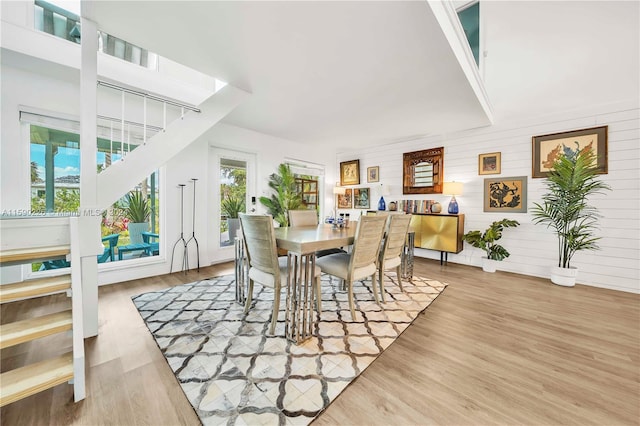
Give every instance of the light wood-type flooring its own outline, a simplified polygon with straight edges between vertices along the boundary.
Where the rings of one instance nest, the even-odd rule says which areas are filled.
[[[359,378],[355,380],[313,424],[318,425],[489,425],[493,424],[510,425],[639,425],[640,417],[640,296],[585,286],[561,288],[544,279],[499,272],[489,275],[474,267],[416,259],[415,274],[447,282],[449,287]],[[74,405],[71,385],[62,385],[7,406],[0,411],[2,425],[197,425],[199,421],[130,299],[134,295],[213,276],[233,273],[233,264],[227,263],[183,274],[179,273],[99,287],[99,336],[86,340],[87,399]],[[2,370],[65,352],[71,345],[71,337],[62,333],[2,351]],[[63,294],[2,306],[2,324],[24,318],[29,308],[43,313],[56,311],[70,302]]]

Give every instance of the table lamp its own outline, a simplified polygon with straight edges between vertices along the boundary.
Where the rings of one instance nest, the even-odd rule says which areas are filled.
[[[448,206],[448,214],[458,214],[459,209],[458,208],[458,204],[455,198],[456,195],[463,195],[463,183],[459,182],[444,182],[443,187],[443,194],[452,196],[451,200]]]
[[[384,195],[389,195],[390,193],[389,188],[387,185],[381,184],[380,194],[381,196],[378,205],[378,210],[381,211],[385,211],[386,209],[386,204],[384,199]]]

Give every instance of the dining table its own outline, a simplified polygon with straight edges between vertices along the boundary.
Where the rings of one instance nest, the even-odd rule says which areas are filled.
[[[316,251],[345,247],[352,245],[354,241],[356,228],[355,224],[348,227],[337,227],[327,224],[320,224],[316,226],[292,227],[275,228],[276,245],[280,249],[287,251],[287,271],[285,313],[285,337],[297,344],[302,343],[313,335],[316,318],[313,307],[313,285],[316,256]]]
[[[347,227],[339,227],[329,224],[320,224],[316,226],[288,227],[275,228],[276,246],[287,253],[287,271],[285,313],[285,337],[296,344],[300,344],[312,336],[317,318],[314,314],[313,303],[313,286],[316,252],[324,250],[350,247],[354,242],[357,224],[353,223]],[[235,241],[236,283],[236,302],[243,304],[246,299],[245,290],[249,269],[242,237],[237,237]],[[402,254],[403,260],[403,278],[410,280],[413,273],[413,245],[412,232],[409,232],[408,239]]]

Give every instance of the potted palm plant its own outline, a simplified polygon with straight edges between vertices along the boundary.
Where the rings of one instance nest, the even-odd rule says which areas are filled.
[[[143,243],[142,233],[148,231],[149,227],[149,223],[148,223],[151,211],[149,200],[141,191],[137,190],[135,191],[131,191],[126,197],[125,215],[129,220],[128,227],[131,244],[139,244]]]
[[[462,239],[474,247],[484,250],[486,254],[482,259],[482,267],[485,272],[495,272],[497,267],[497,262],[502,261],[511,254],[503,247],[495,242],[501,239],[504,228],[517,227],[519,222],[505,218],[499,221],[495,221],[483,232],[477,230],[471,231],[463,235]]]
[[[279,165],[278,172],[270,175],[268,185],[274,193],[269,197],[260,196],[260,201],[267,209],[274,219],[281,227],[288,227],[288,211],[298,209],[302,204],[302,199],[296,188],[295,176],[288,165],[283,163]]]
[[[239,217],[239,213],[245,211],[245,201],[243,197],[237,194],[229,193],[224,198],[221,203],[222,214],[226,217],[227,223],[227,227],[229,234],[229,241],[234,241],[237,235],[237,232],[240,226]]]
[[[594,166],[596,157],[592,151],[583,149],[573,153],[569,151],[557,159],[545,182],[548,191],[542,195],[542,203],[535,203],[532,211],[534,224],[543,224],[552,229],[558,240],[558,264],[551,269],[551,281],[555,284],[565,286],[574,286],[578,270],[570,264],[573,257],[578,251],[599,249],[596,243],[600,238],[595,235],[599,215],[596,208],[589,204],[589,197],[611,189],[598,178],[598,171]]]

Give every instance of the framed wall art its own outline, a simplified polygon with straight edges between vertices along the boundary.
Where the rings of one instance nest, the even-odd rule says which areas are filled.
[[[372,167],[368,167],[367,170],[367,182],[370,183],[379,182],[379,166],[374,166]]]
[[[493,153],[479,154],[479,168],[478,174],[480,175],[501,174],[501,152],[495,152]]]
[[[351,160],[353,161],[340,162],[340,186],[351,185],[356,185],[360,184],[360,175],[359,160]]]
[[[444,175],[444,164],[443,160],[444,152],[444,147],[430,149],[406,153],[403,154],[403,194],[441,194]]]
[[[527,213],[527,176],[514,177],[486,178],[484,181],[484,212]]]
[[[353,191],[354,208],[359,209],[370,209],[370,193],[369,188],[354,188]]]
[[[353,208],[353,189],[351,188],[346,188],[345,190],[345,194],[338,194],[337,208],[341,209],[349,209]]]
[[[593,150],[596,156],[596,165],[599,174],[608,174],[608,152],[607,145],[608,125],[585,129],[532,137],[532,178],[542,178],[547,177],[548,173],[552,169],[555,162],[561,155],[573,156],[584,150]]]

